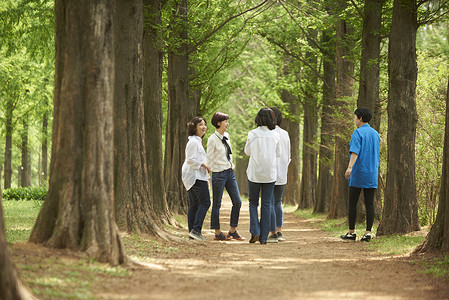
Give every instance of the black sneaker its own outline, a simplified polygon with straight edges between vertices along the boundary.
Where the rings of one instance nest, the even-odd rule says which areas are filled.
[[[267,242],[268,243],[278,243],[278,238],[277,234],[273,234],[269,236],[268,235]]]
[[[258,241],[259,241],[259,235],[252,235],[250,240],[249,243],[254,243]]]
[[[206,239],[202,236],[201,232],[193,230],[191,230],[189,234],[189,237],[194,239],[196,240],[203,241]]]
[[[280,242],[285,241],[285,237],[283,236],[282,232],[277,232],[278,241]]]
[[[366,234],[364,234],[362,238],[361,237],[360,241],[369,242],[371,239],[372,238],[370,233]]]
[[[347,232],[349,233],[344,234],[346,235],[341,235],[340,238],[344,240],[351,240],[355,241],[356,239],[356,234],[355,232],[351,234],[352,233]]]

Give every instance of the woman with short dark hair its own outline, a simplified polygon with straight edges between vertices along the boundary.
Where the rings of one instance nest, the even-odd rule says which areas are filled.
[[[244,240],[245,238],[239,235],[236,230],[238,223],[241,205],[242,203],[234,172],[235,167],[232,160],[232,151],[229,134],[226,132],[229,125],[229,117],[226,113],[216,112],[212,118],[212,124],[217,130],[209,137],[207,145],[207,163],[210,167],[212,172],[212,188],[213,196],[211,218],[211,229],[215,229],[215,240],[224,241],[232,239],[239,240]],[[223,192],[225,187],[232,201],[232,206],[230,218],[230,229],[226,235],[220,230],[220,221],[219,217]]]
[[[251,235],[250,244],[258,241],[262,244],[266,244],[270,227],[271,217],[271,205],[273,197],[273,192],[277,174],[277,159],[280,155],[280,138],[278,133],[273,130],[276,125],[276,118],[274,112],[268,108],[262,108],[258,113],[254,121],[258,127],[250,131],[248,135],[244,151],[250,157],[247,170],[249,193],[250,229]],[[259,193],[261,196],[261,212],[260,221],[258,215]]]
[[[210,206],[210,196],[208,186],[208,182],[210,169],[207,163],[206,154],[202,144],[202,140],[207,130],[206,120],[202,117],[194,117],[187,125],[187,130],[189,135],[185,153],[185,160],[182,167],[182,180],[184,185],[188,192],[189,202],[188,218],[189,236],[190,238],[202,241],[205,239],[201,233],[203,223],[207,212]]]

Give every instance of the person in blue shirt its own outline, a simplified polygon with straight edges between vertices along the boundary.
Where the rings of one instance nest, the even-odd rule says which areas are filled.
[[[380,137],[377,131],[368,124],[372,117],[371,111],[367,108],[362,107],[355,110],[354,122],[357,128],[352,135],[350,143],[350,160],[344,177],[349,181],[349,231],[340,237],[344,240],[356,240],[355,224],[357,213],[357,203],[360,194],[363,188],[364,193],[366,212],[366,230],[361,240],[367,242],[371,241],[371,231],[374,219],[374,198],[378,183],[379,159]]]

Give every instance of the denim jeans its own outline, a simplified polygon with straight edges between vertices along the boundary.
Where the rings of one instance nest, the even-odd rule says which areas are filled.
[[[272,204],[274,186],[275,182],[269,183],[255,183],[248,180],[249,194],[249,202],[250,224],[250,233],[253,235],[259,235],[259,241],[263,243],[267,241],[268,236],[270,227],[271,219],[271,202]],[[261,197],[261,207],[260,222],[259,219],[258,212],[259,198],[259,193]]]
[[[283,215],[282,198],[285,187],[285,185],[275,185],[273,195],[272,205],[271,216],[271,222],[270,231],[272,232],[276,232],[277,228],[278,227],[282,227],[283,225]]]
[[[208,181],[196,180],[195,184],[188,192],[189,201],[190,203],[188,211],[188,221],[189,233],[192,229],[201,233],[203,223],[208,210],[210,206],[210,196],[208,186]]]
[[[241,205],[242,203],[234,172],[233,169],[229,169],[221,172],[212,172],[212,184],[213,200],[211,216],[211,229],[220,229],[220,223],[219,216],[224,188],[225,188],[228,193],[230,197],[232,202],[232,206],[230,218],[230,227],[237,227],[238,223]]]

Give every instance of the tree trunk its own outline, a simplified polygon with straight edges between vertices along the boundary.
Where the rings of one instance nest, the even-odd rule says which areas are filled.
[[[115,42],[114,53],[115,71],[114,94],[114,170],[115,214],[118,227],[129,232],[156,234],[160,232],[153,209],[153,203],[150,191],[148,170],[146,159],[143,89],[143,51],[142,47],[143,37],[143,2],[139,0],[131,1],[115,1],[114,20],[114,38]]]
[[[319,174],[317,190],[317,199],[314,208],[314,213],[321,213],[329,211],[329,205],[332,193],[332,169],[334,142],[333,133],[334,127],[332,123],[332,115],[335,98],[335,47],[330,45],[331,39],[330,32],[324,30],[322,38],[322,42],[324,50],[323,55],[323,74],[324,78],[323,87],[323,104],[321,116],[321,139],[319,151]]]
[[[334,172],[331,202],[328,218],[336,218],[343,217],[348,215],[348,191],[349,193],[348,183],[344,176],[349,160],[349,144],[351,132],[350,131],[353,116],[348,108],[350,105],[345,98],[350,98],[353,94],[353,86],[354,82],[353,78],[354,68],[354,64],[346,57],[350,56],[350,52],[353,48],[353,43],[350,36],[353,30],[348,22],[341,19],[337,21],[337,41],[336,52],[337,74],[336,96],[335,107],[334,111],[341,117],[335,120],[336,124],[335,155]],[[346,2],[342,1],[340,5],[346,8]]]
[[[48,193],[31,234],[30,241],[57,248],[67,248],[85,252],[88,257],[116,265],[125,262],[126,258],[114,216],[113,140],[114,134],[113,113],[114,81],[114,60],[113,7],[111,1],[64,1],[60,0],[55,2],[56,30],[56,60],[54,102],[54,114],[49,189]]]
[[[28,125],[27,121],[23,121],[23,129],[21,137],[22,137],[21,152],[21,156],[22,161],[21,166],[20,187],[29,187],[31,184],[31,177],[30,170],[31,172],[30,164],[30,160],[28,150]]]
[[[10,255],[8,249],[8,244],[6,239],[4,222],[2,204],[2,190],[0,185],[0,299],[10,300],[33,299],[31,294],[23,283],[13,263]],[[0,169],[0,175],[1,173],[1,167]]]
[[[188,121],[196,115],[197,110],[196,103],[190,100],[189,93],[189,63],[188,54],[187,31],[186,25],[187,19],[187,0],[181,0],[176,10],[178,14],[174,17],[179,21],[172,34],[181,40],[180,47],[168,53],[168,106],[166,132],[165,154],[164,169],[164,177],[166,188],[166,192],[167,202],[171,211],[176,212],[183,213],[187,212],[189,204],[187,193],[181,181],[181,169],[185,156],[185,148],[187,141],[187,135],[186,126]]]
[[[161,0],[144,0],[144,5],[150,17],[148,18],[149,25],[144,28],[143,53],[144,51],[144,78],[143,91],[145,130],[146,157],[148,169],[149,182],[151,197],[155,214],[164,222],[168,224],[174,224],[173,216],[168,209],[168,205],[166,200],[163,173],[162,130],[163,119],[162,104],[162,85],[163,63],[163,54],[159,39],[160,36],[156,28],[161,24]]]
[[[41,173],[42,177],[41,177],[43,182],[46,183],[48,178],[48,114],[46,111],[43,116],[42,127],[42,168]],[[45,107],[48,107],[47,103]]]
[[[393,15],[389,46],[389,84],[388,107],[388,135],[387,139],[388,153],[388,159],[386,185],[383,214],[377,231],[377,235],[388,235],[396,233],[405,233],[420,229],[419,223],[415,171],[415,141],[417,117],[415,96],[417,75],[416,50],[417,12],[416,0],[408,0],[404,1],[394,0]]]
[[[382,6],[385,0],[365,0],[364,9],[364,17],[362,39],[362,50],[360,66],[360,77],[357,107],[368,107],[373,113],[373,117],[369,124],[379,132],[381,117],[380,111],[379,88],[380,51],[381,37]],[[359,223],[365,220],[364,197],[362,192],[358,204],[357,222]],[[382,207],[380,189],[378,189],[376,195],[374,203],[375,209],[375,216],[379,221]]]
[[[4,173],[4,188],[7,189],[11,188],[12,170],[12,130],[13,132],[12,124],[13,108],[13,104],[11,100],[7,100],[7,106],[5,114],[6,121],[5,144],[5,150]]]
[[[442,170],[441,183],[437,216],[435,222],[432,227],[425,240],[416,250],[416,252],[423,252],[438,251],[442,253],[449,253],[449,76],[448,79],[448,83],[446,100],[445,135],[444,139],[443,156]]]
[[[246,172],[248,165],[249,160],[244,158],[246,157],[242,148],[240,151],[239,155],[236,160],[235,164],[236,168],[235,174],[240,193],[242,195],[248,196],[248,180]]]
[[[305,55],[309,64],[313,69],[307,69],[305,73],[307,78],[306,80],[306,91],[303,105],[304,109],[303,147],[303,164],[300,191],[300,199],[298,208],[302,209],[307,208],[312,208],[316,201],[317,175],[317,152],[315,147],[318,127],[318,107],[316,95],[316,91],[318,90],[317,69],[317,59],[315,54],[309,51]],[[312,39],[316,41],[317,35],[316,30],[309,30],[310,36],[308,39],[309,46],[313,47]]]

